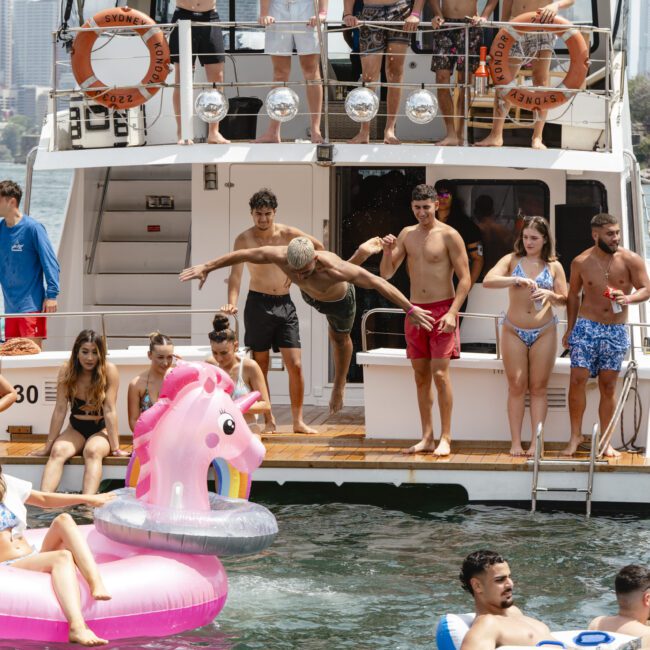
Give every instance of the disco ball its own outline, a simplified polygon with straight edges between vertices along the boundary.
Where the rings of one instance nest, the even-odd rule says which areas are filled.
[[[227,115],[229,106],[228,100],[222,92],[215,89],[211,89],[200,93],[197,97],[195,103],[195,111],[201,120],[208,123],[214,123],[219,122]]]
[[[438,110],[438,101],[431,91],[425,89],[421,89],[413,92],[409,95],[406,101],[405,111],[408,118],[413,122],[417,124],[425,124],[430,122],[436,117]]]
[[[361,123],[370,121],[376,116],[379,106],[379,98],[373,90],[365,87],[359,87],[352,90],[347,96],[345,100],[345,109],[347,114],[353,121]]]
[[[270,118],[279,122],[287,122],[294,118],[298,113],[299,101],[298,95],[291,89],[287,87],[278,87],[270,91],[266,98],[266,109]]]

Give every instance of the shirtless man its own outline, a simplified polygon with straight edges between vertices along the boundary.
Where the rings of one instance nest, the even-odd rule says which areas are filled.
[[[433,33],[433,52],[431,69],[436,75],[436,84],[449,84],[455,67],[457,72],[458,94],[457,103],[452,98],[452,94],[450,88],[438,88],[437,95],[446,130],[446,138],[434,144],[441,146],[457,146],[463,142],[465,94],[464,82],[465,74],[465,29],[460,29]],[[429,0],[433,11],[432,26],[435,31],[448,21],[454,23],[468,23],[475,25],[485,22],[492,14],[499,0],[489,0],[479,16],[477,0]],[[479,64],[478,58],[482,41],[482,28],[472,26],[469,30],[469,47],[470,61],[468,67],[471,74]],[[454,117],[458,115],[462,116],[457,121]]]
[[[341,409],[346,378],[352,354],[352,341],[350,337],[356,310],[354,285],[367,289],[374,289],[380,292],[384,297],[404,310],[415,327],[431,330],[434,321],[426,311],[414,305],[397,289],[385,280],[348,261],[344,261],[335,254],[324,250],[315,250],[312,240],[303,235],[291,240],[287,246],[275,245],[236,250],[214,260],[185,269],[180,275],[181,282],[199,278],[201,288],[210,272],[217,269],[244,263],[255,264],[274,264],[280,272],[299,287],[304,300],[327,318],[329,339],[333,347],[335,375],[330,407],[333,412]]]
[[[382,27],[360,26],[360,52],[362,64],[363,80],[368,85],[377,83],[380,77],[383,53],[387,54],[386,65],[386,76],[388,84],[398,84],[402,83],[405,58],[412,36],[419,24],[424,0],[375,0],[363,3],[364,7],[358,17],[353,14],[354,0],[344,0],[343,21],[347,27],[357,27],[360,21],[404,22],[404,25],[388,30]],[[394,131],[400,106],[402,88],[398,86],[389,86],[387,93],[387,119],[384,134],[384,144],[401,144]],[[370,122],[361,122],[359,133],[349,143],[369,144]]]
[[[515,76],[524,62],[531,61],[533,86],[548,87],[550,83],[550,66],[556,35],[547,30],[526,34],[513,48],[512,46],[511,55]],[[558,12],[573,5],[576,0],[559,0],[549,3],[545,0],[504,0],[501,13],[501,21],[510,21],[524,13],[536,11],[539,23],[552,23]],[[481,146],[503,146],[503,130],[506,117],[511,107],[502,93],[497,89],[494,103],[493,124],[490,134],[476,145]],[[533,130],[531,147],[535,149],[545,149],[542,139],[547,111],[535,112],[536,119]]]
[[[495,552],[487,550],[481,550],[470,554],[465,559],[462,566],[460,576],[462,588],[474,597],[476,617],[461,645],[461,650],[491,650],[501,646],[535,646],[538,642],[550,638],[550,630],[544,623],[523,614],[513,603],[513,582],[508,564],[504,558]]]
[[[599,415],[601,432],[605,431],[614,413],[616,385],[621,366],[630,344],[627,328],[627,305],[643,302],[650,298],[650,283],[644,261],[639,255],[619,247],[621,237],[620,226],[615,216],[603,213],[593,216],[591,223],[592,236],[595,244],[572,260],[567,306],[567,331],[563,339],[563,346],[570,349],[571,367],[569,394],[569,406],[571,425],[571,439],[562,454],[573,455],[583,442],[581,430],[583,416],[586,406],[586,384],[589,377],[597,377],[600,392]],[[609,445],[605,456],[617,456],[617,452]],[[609,289],[611,299],[603,294]]]
[[[422,440],[404,453],[433,452],[437,457],[450,454],[451,416],[453,401],[449,372],[450,359],[460,357],[460,343],[458,331],[458,313],[470,289],[470,275],[466,250],[462,237],[455,229],[437,220],[438,199],[435,189],[429,185],[418,185],[413,189],[411,206],[418,225],[405,227],[396,238],[392,233],[383,238],[383,255],[380,265],[381,277],[390,279],[406,257],[411,286],[410,297],[412,302],[430,313],[436,324],[432,332],[424,331],[407,321],[405,325],[407,356],[411,361],[414,373],[422,428]],[[438,396],[441,424],[440,444],[435,445],[432,416],[433,401],[432,380],[435,384]],[[452,280],[454,272],[459,281],[455,292]]]
[[[620,570],[615,578],[615,591],[619,610],[617,615],[611,616],[602,616],[594,618],[589,625],[589,629],[624,634],[636,637],[645,637],[650,639],[650,628],[647,624],[650,614],[650,573],[647,568],[637,565],[628,565]]]
[[[224,41],[221,27],[215,25],[210,27],[193,27],[191,31],[192,49],[192,63],[194,67],[196,56],[205,68],[207,80],[212,83],[224,83]],[[182,20],[188,20],[194,22],[207,22],[216,23],[220,20],[216,7],[216,0],[176,0],[176,9],[172,18],[172,23]],[[171,62],[175,64],[175,86],[173,92],[173,107],[177,125],[177,139],[179,144],[192,144],[191,141],[183,141],[181,137],[180,116],[180,88],[179,39],[178,28],[173,28],[169,37]],[[209,123],[208,136],[208,142],[215,144],[229,144],[230,141],[223,137],[219,131],[219,122]]]

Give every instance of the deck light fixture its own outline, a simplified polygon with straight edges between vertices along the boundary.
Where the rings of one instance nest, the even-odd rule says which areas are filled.
[[[272,89],[268,94],[265,102],[266,106],[266,110],[270,118],[279,122],[287,122],[294,118],[298,113],[299,101],[298,95],[290,88],[283,86]]]
[[[215,88],[213,89],[201,92],[197,97],[195,103],[195,111],[201,120],[207,123],[214,123],[219,122],[227,115],[229,106],[228,100],[223,93]]]
[[[374,91],[364,86],[353,89],[348,95],[345,100],[345,109],[348,116],[354,121],[360,123],[369,122],[376,116],[379,106],[379,99]]]
[[[316,156],[317,162],[322,163],[333,163],[333,158],[334,148],[332,144],[328,143],[323,143],[316,146]]]
[[[438,101],[431,91],[422,88],[412,92],[408,97],[406,101],[405,110],[407,117],[413,122],[417,124],[425,124],[430,122],[436,117],[438,110]]]

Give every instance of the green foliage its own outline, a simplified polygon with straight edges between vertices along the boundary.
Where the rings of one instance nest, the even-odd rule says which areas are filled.
[[[629,96],[632,120],[642,123],[646,129],[650,129],[650,78],[643,76],[637,76],[629,82]]]
[[[13,156],[11,151],[4,145],[0,144],[0,162],[9,162],[13,161]]]
[[[641,140],[640,144],[635,147],[635,154],[639,162],[643,166],[647,166],[650,162],[650,136],[646,136]]]
[[[27,132],[27,128],[19,122],[13,121],[17,118],[13,117],[9,121],[2,131],[0,137],[0,144],[5,146],[11,153],[14,158],[21,152],[21,141],[22,135]]]

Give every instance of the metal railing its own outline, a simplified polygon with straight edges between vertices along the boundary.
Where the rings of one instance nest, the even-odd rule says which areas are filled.
[[[225,81],[221,83],[193,83],[192,66],[191,27],[218,26],[224,28],[265,29],[259,23],[244,21],[223,21],[216,23],[193,22],[181,20],[174,24],[158,24],[159,29],[179,29],[179,84],[169,83],[148,84],[150,87],[159,88],[179,87],[180,91],[180,116],[181,136],[183,140],[192,140],[193,90],[198,88],[261,87],[274,87],[279,85],[300,86],[317,83],[326,89],[341,86],[348,88],[366,85],[374,89],[396,87],[408,89],[465,89],[462,114],[452,116],[464,119],[463,145],[468,145],[468,122],[472,100],[470,96],[473,86],[469,47],[469,30],[509,27],[532,28],[536,31],[558,31],[558,25],[533,23],[513,23],[501,21],[487,21],[477,25],[449,22],[436,31],[428,24],[420,24],[417,31],[422,33],[461,29],[465,31],[464,82],[443,84],[428,81],[391,83],[376,81],[345,82],[330,78],[328,34],[346,31],[363,27],[390,28],[394,29],[404,25],[404,21],[360,21],[357,27],[352,28],[339,21],[323,22],[324,30],[317,28],[322,72],[322,80],[306,82],[275,82],[271,80],[241,81]],[[604,90],[590,89],[570,89],[562,88],[562,92],[574,97],[580,93],[604,97],[606,102],[604,124],[606,148],[611,146],[610,127],[610,117],[613,103],[615,99],[609,74],[606,69]],[[81,93],[79,89],[58,89],[57,84],[57,33],[53,33],[53,56],[55,72],[51,94],[54,118],[53,123],[52,144],[53,150],[58,151],[57,98]],[[603,65],[609,68],[611,57],[611,30],[587,25],[575,24],[570,29],[581,33],[594,34],[605,34],[605,57]],[[131,33],[135,30],[131,25],[106,28],[69,28],[68,32],[90,31],[116,33]],[[323,99],[323,125],[325,142],[329,142],[330,126],[329,96],[325,91]],[[276,25],[305,27],[303,21],[276,21]],[[527,86],[527,90],[552,91],[555,87]],[[95,86],[92,91],[113,90],[111,86]],[[228,54],[232,57],[259,53],[259,52]],[[495,91],[499,92],[499,86],[494,86]],[[459,57],[464,54],[454,54]]]

